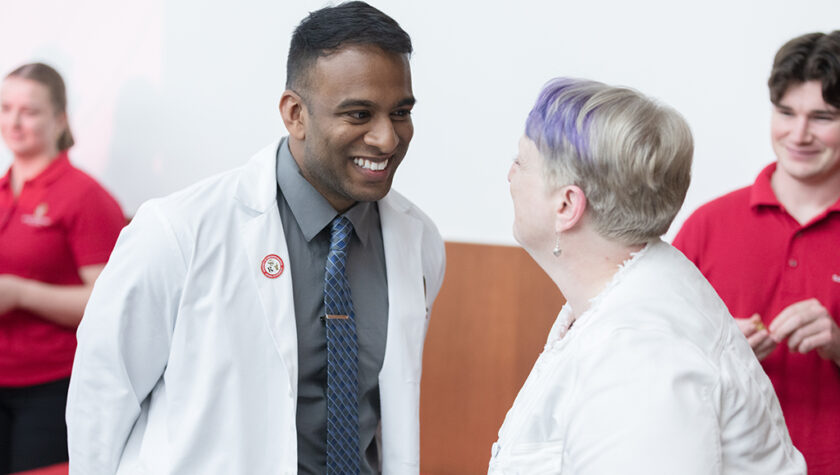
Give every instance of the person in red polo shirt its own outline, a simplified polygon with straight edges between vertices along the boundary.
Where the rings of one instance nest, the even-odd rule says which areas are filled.
[[[66,427],[64,421],[67,389],[76,345],[75,331],[95,281],[108,258],[125,220],[119,205],[94,179],[72,166],[68,160],[67,149],[74,143],[67,121],[65,87],[61,76],[52,68],[39,62],[22,66],[9,74],[0,86],[0,133],[13,155],[12,166],[0,180],[0,473],[16,472],[67,461]]]
[[[762,171],[752,186],[737,190],[700,207],[685,223],[673,243],[700,269],[724,300],[774,385],[794,444],[803,453],[811,475],[840,474],[840,271],[840,29],[830,34],[814,33],[792,39],[777,52],[768,84],[773,107],[770,137],[777,160]]]

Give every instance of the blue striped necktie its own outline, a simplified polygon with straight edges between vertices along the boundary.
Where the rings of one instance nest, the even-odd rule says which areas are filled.
[[[352,224],[345,216],[338,216],[331,222],[331,242],[326,264],[325,283],[326,334],[327,348],[327,428],[326,461],[327,475],[354,475],[360,472],[360,456],[358,411],[358,347],[355,320],[349,283],[345,270],[347,251],[353,228]]]

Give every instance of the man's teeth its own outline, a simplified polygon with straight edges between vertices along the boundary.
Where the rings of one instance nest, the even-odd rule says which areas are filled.
[[[389,159],[380,162],[376,162],[365,159],[359,158],[354,158],[353,161],[357,166],[374,171],[378,171],[383,170],[388,166]]]

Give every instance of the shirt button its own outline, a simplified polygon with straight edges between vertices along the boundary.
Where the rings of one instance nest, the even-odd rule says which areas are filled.
[[[796,259],[789,259],[788,264],[789,266],[793,268],[797,267],[798,263]]]
[[[293,390],[290,390],[288,395],[289,395],[290,398],[293,399],[295,398],[295,394]]]

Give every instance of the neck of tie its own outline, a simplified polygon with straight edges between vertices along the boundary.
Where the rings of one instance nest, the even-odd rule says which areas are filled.
[[[358,418],[358,347],[355,322],[349,283],[345,271],[346,259],[349,241],[353,230],[352,224],[346,217],[340,216],[331,221],[331,242],[326,264],[325,281],[326,336],[327,346],[327,427],[326,466],[328,474],[359,474],[360,454]]]

